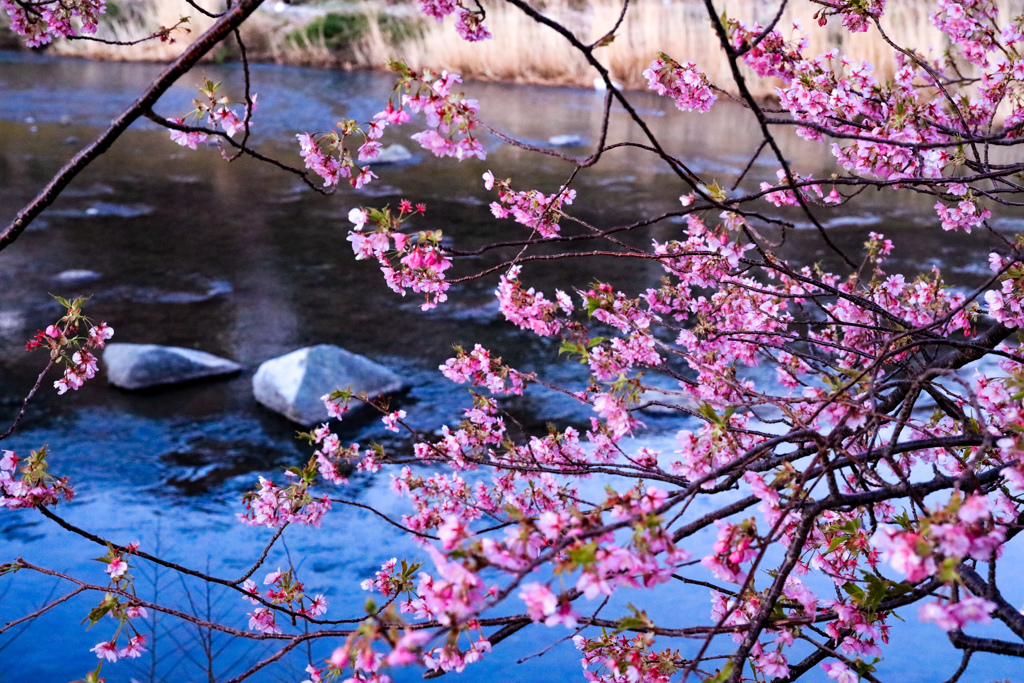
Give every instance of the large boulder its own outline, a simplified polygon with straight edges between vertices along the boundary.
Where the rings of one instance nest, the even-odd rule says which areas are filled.
[[[351,388],[354,393],[364,392],[371,398],[400,391],[406,386],[403,380],[392,371],[362,356],[351,353],[337,346],[321,345],[301,349],[267,361],[259,367],[253,379],[254,396],[260,403],[299,424],[310,427],[328,420],[329,416],[321,397],[335,390]]]
[[[639,405],[645,406],[642,411],[653,416],[672,417],[682,417],[687,415],[689,411],[695,411],[699,409],[699,405],[680,391],[666,388],[652,387],[645,390],[639,398]]]
[[[146,344],[108,343],[103,353],[103,361],[107,371],[108,381],[115,386],[132,390],[144,389],[156,386],[182,383],[199,379],[236,373],[242,370],[242,366],[235,362],[207,353],[185,348]]]
[[[572,147],[587,145],[587,139],[577,134],[560,134],[552,136],[548,139],[548,145],[555,147]]]
[[[61,272],[54,277],[54,280],[61,285],[72,286],[87,284],[95,281],[101,278],[101,274],[91,270],[83,269],[69,269]]]
[[[397,164],[409,161],[414,158],[410,150],[404,146],[396,143],[388,146],[381,149],[377,157],[370,162],[372,164]]]

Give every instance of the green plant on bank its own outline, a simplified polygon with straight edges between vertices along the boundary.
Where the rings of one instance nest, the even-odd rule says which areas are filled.
[[[386,13],[338,13],[330,12],[314,19],[301,28],[291,32],[285,38],[286,44],[290,47],[301,49],[308,46],[322,45],[332,52],[341,55],[350,55],[358,42],[370,34],[372,20],[387,43],[394,45],[422,35],[422,21],[396,17]]]

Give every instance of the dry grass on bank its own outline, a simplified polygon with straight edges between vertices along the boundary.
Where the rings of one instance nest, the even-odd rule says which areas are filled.
[[[420,17],[411,5],[351,4],[341,9],[348,23],[361,26],[357,38],[346,33],[340,46],[337,36],[326,36],[310,5],[300,13],[262,11],[253,16],[243,32],[251,51],[260,58],[281,63],[353,68],[380,68],[390,57],[400,57],[414,67],[448,68],[472,79],[591,86],[596,73],[564,39],[500,0],[483,0],[494,39],[472,44],[459,39],[450,20],[442,23]],[[613,42],[593,53],[617,80],[629,88],[645,87],[641,73],[660,50],[678,60],[696,62],[715,83],[731,84],[728,65],[718,45],[701,0],[634,0]],[[119,15],[106,22],[99,35],[119,40],[135,38],[175,23],[180,16],[190,16],[191,35],[178,34],[179,43],[170,45],[154,41],[126,48],[82,41],[61,42],[53,48],[61,54],[114,59],[168,60],[181,50],[181,42],[197,36],[213,22],[179,0],[123,0]],[[812,16],[819,6],[805,0],[792,2],[779,26],[787,34],[796,20],[810,33],[810,53],[817,54],[835,48],[853,59],[865,59],[876,64],[878,77],[887,78],[894,70],[893,52],[876,31],[849,35],[834,18],[827,27],[818,27]],[[927,12],[935,6],[931,0],[901,0],[889,3],[882,26],[896,42],[937,56],[947,45],[947,39],[930,24]],[[544,13],[571,29],[583,42],[593,42],[611,30],[621,10],[620,0],[549,0],[535,3]],[[778,7],[768,0],[730,0],[722,4],[731,16],[766,23]],[[1024,0],[996,0],[1002,17],[1014,16],[1024,11]],[[775,84],[755,78],[750,84],[758,96],[773,95]]]
[[[473,45],[459,39],[450,23],[439,25],[431,21],[422,37],[391,46],[371,35],[365,38],[362,53],[367,64],[381,63],[388,55],[401,54],[410,65],[444,67],[477,79],[590,86],[596,74],[562,37],[539,25],[510,5],[484,2],[494,39]],[[731,84],[730,70],[710,25],[703,2],[696,0],[669,3],[662,0],[639,0],[632,5],[613,42],[593,53],[617,80],[630,88],[644,88],[642,73],[659,51],[665,51],[678,61],[694,61],[716,83]],[[818,27],[812,16],[818,6],[808,2],[792,2],[779,26],[787,35],[795,19],[810,33],[810,53],[817,54],[836,48],[850,57],[876,63],[880,78],[888,77],[894,70],[893,52],[876,31],[850,35],[833,19],[826,28]],[[927,0],[904,0],[890,2],[882,26],[896,42],[922,50],[946,48],[945,37],[930,24],[927,11],[935,5]],[[569,28],[585,43],[596,41],[613,27],[622,7],[616,0],[589,0],[582,9],[567,0],[551,0],[544,4],[544,12]],[[763,0],[731,0],[725,4],[731,16],[768,23],[778,4]],[[758,95],[772,95],[773,84],[755,80],[751,85],[762,88]],[[1023,2],[1003,0],[1000,9],[1005,12],[1014,4],[1019,14]]]
[[[110,45],[90,40],[58,40],[49,49],[60,55],[103,59],[133,61],[169,61],[178,56],[186,45],[206,31],[215,22],[181,0],[135,0],[131,2],[122,2],[108,8],[108,15],[101,23],[96,37],[111,41],[129,42],[152,34],[164,27],[174,26],[184,17],[189,21],[171,34],[172,41],[149,40],[135,45]]]

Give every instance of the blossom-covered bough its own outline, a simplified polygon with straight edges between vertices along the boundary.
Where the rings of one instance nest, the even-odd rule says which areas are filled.
[[[308,595],[292,569],[277,569],[256,582],[269,545],[241,578],[224,579],[164,561],[140,548],[112,544],[66,522],[51,509],[71,485],[46,473],[45,452],[24,459],[6,450],[0,465],[1,506],[34,509],[65,528],[106,546],[109,584],[101,587],[16,558],[0,570],[46,572],[103,597],[88,619],[117,629],[94,649],[103,662],[139,655],[146,639],[133,619],[149,610],[198,619],[136,595],[129,570],[135,561],[151,562],[223,586],[253,604],[247,620],[204,625],[235,637],[274,641],[280,648],[234,680],[243,679],[311,639],[333,639],[330,659],[309,662],[309,680],[386,681],[392,667],[418,664],[437,672],[462,671],[516,631],[532,625],[574,639],[588,679],[606,681],[879,680],[875,670],[899,614],[931,623],[963,656],[938,676],[968,681],[975,653],[1024,657],[1024,617],[1002,592],[1016,580],[997,571],[998,559],[1024,525],[1024,360],[1016,333],[1024,320],[1024,238],[992,229],[992,211],[1024,202],[1018,146],[1024,134],[1024,18],[1000,15],[990,0],[936,0],[930,20],[951,40],[945,55],[895,44],[882,29],[885,0],[814,0],[818,19],[852,32],[878,31],[896,54],[897,70],[887,81],[840,53],[810,54],[802,28],[782,25],[786,0],[768,25],[751,23],[706,0],[707,17],[731,69],[732,83],[712,83],[698,65],[652,54],[648,86],[683,110],[714,113],[715,101],[726,95],[749,109],[762,137],[747,169],[762,152],[778,167],[778,181],[748,191],[724,189],[670,154],[596,57],[617,28],[590,44],[522,0],[505,0],[570,40],[608,84],[604,129],[592,155],[578,159],[560,187],[532,189],[529,178],[501,179],[501,168],[483,174],[493,216],[521,226],[485,246],[467,250],[415,225],[425,206],[352,207],[350,240],[357,259],[377,260],[389,288],[421,295],[425,311],[445,303],[451,283],[494,276],[500,309],[510,324],[559,341],[561,352],[590,369],[586,386],[562,387],[508,365],[487,348],[460,349],[439,371],[471,392],[463,420],[426,435],[408,426],[405,412],[340,389],[323,399],[339,420],[354,400],[379,409],[386,428],[409,434],[409,452],[342,443],[329,424],[310,431],[311,460],[246,495],[242,522],[279,530],[341,513],[348,476],[388,476],[409,512],[391,524],[422,542],[419,556],[389,561],[361,585],[374,596],[365,615],[327,619],[324,597]],[[476,102],[461,95],[456,74],[411,69],[395,60],[396,90],[372,122],[342,121],[333,132],[298,136],[305,170],[265,157],[247,144],[254,94],[234,105],[206,86],[191,116],[164,118],[153,113],[158,86],[125,114],[165,123],[176,143],[191,147],[213,135],[230,151],[276,163],[320,189],[371,182],[382,131],[424,114],[427,128],[412,137],[437,156],[486,158],[479,138],[491,134]],[[842,251],[818,217],[822,206],[852,204],[866,188],[933,197],[935,230],[983,233],[1000,245],[989,257],[985,282],[974,290],[949,287],[938,268],[910,277],[887,270],[895,241],[873,232],[859,252]],[[571,214],[577,177],[622,145],[657,156],[678,179],[680,209],[623,225],[593,225]],[[534,432],[505,413],[508,397],[534,391],[562,391],[593,411],[588,425],[556,425]],[[80,350],[72,350],[81,302],[69,302],[68,317],[36,339],[69,366],[57,389],[77,388],[93,370],[89,344],[102,346],[108,329],[98,325]],[[658,597],[709,592],[710,609],[666,624],[649,616],[637,592],[626,609],[615,595],[622,588],[655,589]],[[585,267],[598,256],[654,262],[664,273],[659,287],[627,292]],[[778,254],[795,225],[794,210],[816,230],[837,267],[794,265]],[[672,449],[656,452],[631,440],[645,429],[639,412],[656,404],[688,418]],[[834,156],[838,172],[816,177],[787,159],[778,140],[792,131]],[[420,0],[422,10],[441,21],[453,13],[466,40],[488,38],[482,6]],[[577,259],[581,279],[546,294],[528,285],[529,273],[551,259]],[[645,139],[609,141],[607,120],[613,104],[625,109]],[[0,236],[7,247],[55,195],[49,187]],[[211,30],[217,41],[233,34],[255,3],[231,6]],[[748,78],[775,78],[778,104],[754,100]],[[475,273],[473,256],[501,254],[499,266]],[[31,3],[5,4],[20,31]],[[91,156],[54,179],[56,192],[87,164]],[[188,69],[202,54],[192,54],[169,69]],[[86,29],[96,8],[77,6]],[[39,43],[39,21],[23,31]],[[1000,626],[972,636],[976,623]]]

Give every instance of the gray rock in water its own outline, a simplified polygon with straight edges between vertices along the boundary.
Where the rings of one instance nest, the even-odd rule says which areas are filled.
[[[390,370],[364,357],[349,352],[337,346],[321,345],[300,349],[286,355],[266,361],[258,369],[253,379],[253,390],[256,401],[304,426],[311,427],[328,420],[329,416],[320,397],[339,389],[365,393],[372,398],[404,389],[405,384],[401,378]]]
[[[393,144],[382,149],[377,157],[370,162],[372,164],[387,164],[407,162],[413,159],[413,154],[404,146],[400,144]]]
[[[63,285],[76,285],[85,284],[100,279],[101,275],[95,271],[84,269],[70,269],[57,274],[54,278],[57,282]]]
[[[555,147],[568,147],[581,146],[587,144],[587,139],[577,134],[561,134],[553,136],[548,139],[548,144]]]
[[[654,403],[643,408],[643,412],[656,416],[677,417],[687,415],[686,410],[695,411],[700,406],[677,390],[669,390],[657,388],[649,388],[643,392],[639,399],[639,405]]]
[[[107,369],[108,381],[118,387],[134,390],[163,385],[175,384],[199,379],[236,373],[242,370],[242,366],[232,361],[207,353],[185,348],[143,344],[112,343],[107,345],[103,353],[103,361]]]

